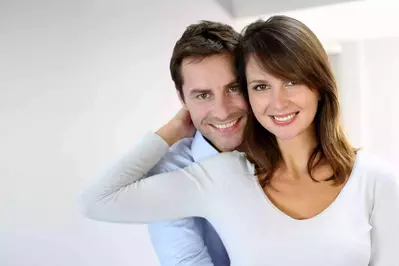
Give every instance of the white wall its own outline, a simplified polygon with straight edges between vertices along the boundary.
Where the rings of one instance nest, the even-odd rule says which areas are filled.
[[[359,1],[324,6],[277,13],[287,15],[298,19],[303,22],[312,29],[319,38],[326,44],[330,42],[356,40],[367,38],[375,38],[395,36],[399,36],[399,29],[397,26],[399,23],[399,17],[396,15],[399,10],[399,2],[394,0],[363,0]],[[248,24],[258,18],[267,18],[274,14],[265,14],[260,16],[240,18],[235,21],[236,28],[241,30]]]
[[[232,22],[219,5],[210,0],[185,1],[181,0],[158,0],[136,1],[120,0],[20,1],[0,1],[0,233],[0,266],[59,266],[158,265],[147,236],[147,232],[144,226],[106,224],[83,219],[76,211],[75,198],[80,187],[107,163],[125,150],[147,130],[156,128],[171,117],[179,107],[168,70],[168,64],[174,44],[187,25],[202,19],[216,20],[231,24]]]
[[[356,146],[377,154],[393,162],[399,162],[399,156],[396,154],[399,149],[399,143],[397,139],[399,135],[399,110],[397,103],[399,96],[399,84],[396,79],[399,68],[397,63],[399,59],[399,37],[384,37],[386,38],[368,39],[364,39],[342,43],[341,52],[338,56],[336,71],[339,83],[342,114],[342,121],[351,141]]]
[[[386,157],[396,164],[399,163],[399,138],[399,84],[398,80],[399,68],[399,37],[392,37],[390,38],[382,38],[364,41],[365,85],[365,97],[366,99],[364,108],[365,128],[366,128],[365,135],[367,148],[376,153]]]
[[[352,41],[350,42],[345,42],[341,44],[341,52],[334,57],[336,57],[334,73],[337,78],[341,108],[341,120],[347,134],[352,143],[357,147],[364,147],[366,143],[366,137],[364,133],[367,130],[364,119],[365,105],[366,100],[364,95],[366,74],[365,76],[364,55],[364,46],[362,41]]]

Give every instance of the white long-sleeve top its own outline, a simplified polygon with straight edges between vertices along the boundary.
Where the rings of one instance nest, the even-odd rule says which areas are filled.
[[[225,245],[231,259],[231,266],[290,266],[294,265],[315,266],[399,266],[399,178],[397,172],[377,158],[362,152],[357,154],[354,168],[347,183],[333,203],[319,215],[305,220],[295,220],[276,208],[263,192],[254,173],[254,166],[247,161],[244,153],[234,152],[223,153],[176,171],[161,174],[145,178],[146,174],[163,156],[168,150],[168,145],[157,134],[149,133],[142,140],[136,148],[83,192],[80,199],[84,215],[93,219],[112,222],[131,223],[145,223],[196,216],[204,217],[213,224]]]

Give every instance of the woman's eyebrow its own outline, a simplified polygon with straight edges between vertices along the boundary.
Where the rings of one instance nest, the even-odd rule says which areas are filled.
[[[256,83],[263,83],[269,85],[269,82],[265,80],[257,79],[253,80],[252,80],[247,84]]]

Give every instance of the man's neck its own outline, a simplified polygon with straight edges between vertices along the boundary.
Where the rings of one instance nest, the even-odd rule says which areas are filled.
[[[220,153],[221,152],[228,152],[231,150],[227,151],[222,151],[218,148],[209,140],[204,136],[204,139],[215,149]],[[245,152],[244,147],[244,145],[242,144],[240,145],[233,150],[237,150],[241,152]]]
[[[215,145],[209,140],[204,136],[202,137],[206,140],[204,141],[208,141],[206,142],[211,145],[213,148],[219,152],[222,152],[215,146],[217,145]]]

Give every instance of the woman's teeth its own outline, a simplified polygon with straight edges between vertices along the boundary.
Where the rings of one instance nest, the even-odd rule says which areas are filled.
[[[291,119],[297,114],[295,113],[293,113],[293,114],[285,116],[273,116],[274,119],[281,122],[289,121]]]

